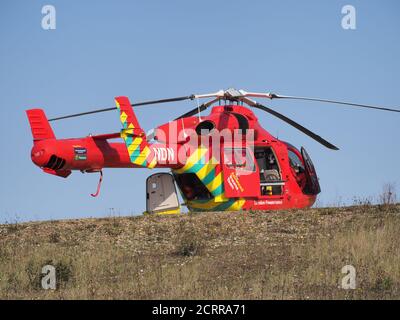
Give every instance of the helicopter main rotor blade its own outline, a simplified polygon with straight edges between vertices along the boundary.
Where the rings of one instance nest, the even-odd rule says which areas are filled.
[[[196,115],[205,110],[216,101],[220,100],[220,98],[215,98],[217,99],[214,99],[202,104],[199,106],[174,119],[174,120],[178,120],[182,118],[189,117]]]
[[[326,147],[333,150],[339,150],[339,148],[329,142],[313,132],[294,121],[280,113],[279,113],[274,110],[262,105],[258,103],[256,103],[253,107],[257,108],[271,114],[287,123],[291,125],[305,134],[312,138]]]
[[[188,100],[192,100],[196,97],[193,95],[189,95],[191,96],[188,96],[172,98],[157,100],[146,101],[137,103],[131,104],[132,107],[144,106],[146,105],[157,104],[173,102]],[[111,107],[109,108],[99,109],[80,113],[63,116],[50,119],[47,121],[53,121],[70,118],[82,116],[92,114],[98,113],[105,112],[117,109],[117,107]]]
[[[253,107],[264,111],[272,115],[289,124],[305,134],[318,142],[328,148],[334,150],[339,150],[339,148],[329,142],[313,132],[291,119],[276,111],[267,107],[247,98],[243,98],[243,101]]]
[[[207,108],[206,104],[203,104],[191,110],[174,119],[174,120],[178,120],[182,118],[190,117],[207,109]]]
[[[265,97],[271,99],[285,99],[300,100],[309,101],[322,102],[327,103],[344,105],[357,107],[362,108],[374,109],[377,110],[395,112],[400,113],[400,110],[391,108],[374,106],[372,105],[360,104],[349,102],[333,100],[307,97],[293,96],[280,95],[272,93],[268,93]]]

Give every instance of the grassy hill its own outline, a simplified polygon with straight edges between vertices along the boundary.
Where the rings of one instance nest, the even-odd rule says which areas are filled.
[[[176,299],[365,299],[369,298],[388,299],[400,299],[400,205],[363,206],[271,212],[206,213],[177,216],[148,216],[39,222],[0,225],[0,298],[46,299]],[[55,265],[57,272],[57,290],[43,290],[41,286],[41,268],[48,264]],[[340,287],[343,276],[341,270],[344,265],[353,265],[356,270],[356,290],[345,290]]]

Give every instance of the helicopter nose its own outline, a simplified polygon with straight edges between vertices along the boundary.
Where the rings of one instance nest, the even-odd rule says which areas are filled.
[[[45,148],[38,146],[34,146],[31,151],[31,158],[33,163],[39,167],[44,167],[48,162],[50,157],[48,152],[46,152]]]

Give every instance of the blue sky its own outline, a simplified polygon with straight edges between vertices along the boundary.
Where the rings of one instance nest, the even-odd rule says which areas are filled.
[[[0,221],[51,219],[140,214],[145,208],[145,178],[153,172],[146,170],[106,169],[100,198],[93,199],[89,194],[95,191],[98,176],[76,172],[66,180],[41,173],[30,161],[31,136],[24,110],[35,107],[44,108],[49,117],[113,106],[113,97],[121,95],[130,96],[131,102],[209,92],[230,87],[242,88],[249,91],[269,91],[291,95],[314,96],[387,106],[400,107],[400,18],[400,3],[396,1],[281,1],[62,1],[48,0],[44,1],[2,1],[0,5],[0,134],[2,155],[0,159]],[[319,173],[322,190],[320,204],[352,203],[352,198],[377,196],[386,182],[400,183],[399,157],[400,115],[297,101],[265,101],[267,105],[294,119],[340,147],[337,152],[326,149],[282,122],[258,111],[259,120],[271,133],[297,146],[306,146]],[[56,137],[73,137],[96,133],[112,132],[120,129],[118,115],[113,112],[54,123]],[[137,109],[137,115],[144,129],[148,130],[194,107],[191,101]],[[341,9],[346,3],[356,7],[357,30],[344,30],[341,26]],[[56,7],[56,30],[41,29],[42,7],[48,3]]]

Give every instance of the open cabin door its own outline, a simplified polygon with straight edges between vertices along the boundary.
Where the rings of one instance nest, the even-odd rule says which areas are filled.
[[[244,197],[258,197],[260,194],[260,181],[258,169],[254,161],[254,153],[250,148],[225,146],[221,151],[225,196],[237,198]]]
[[[180,207],[173,176],[168,173],[157,173],[148,177],[146,181],[146,209],[147,213],[157,213],[161,214],[174,213],[179,213]]]

